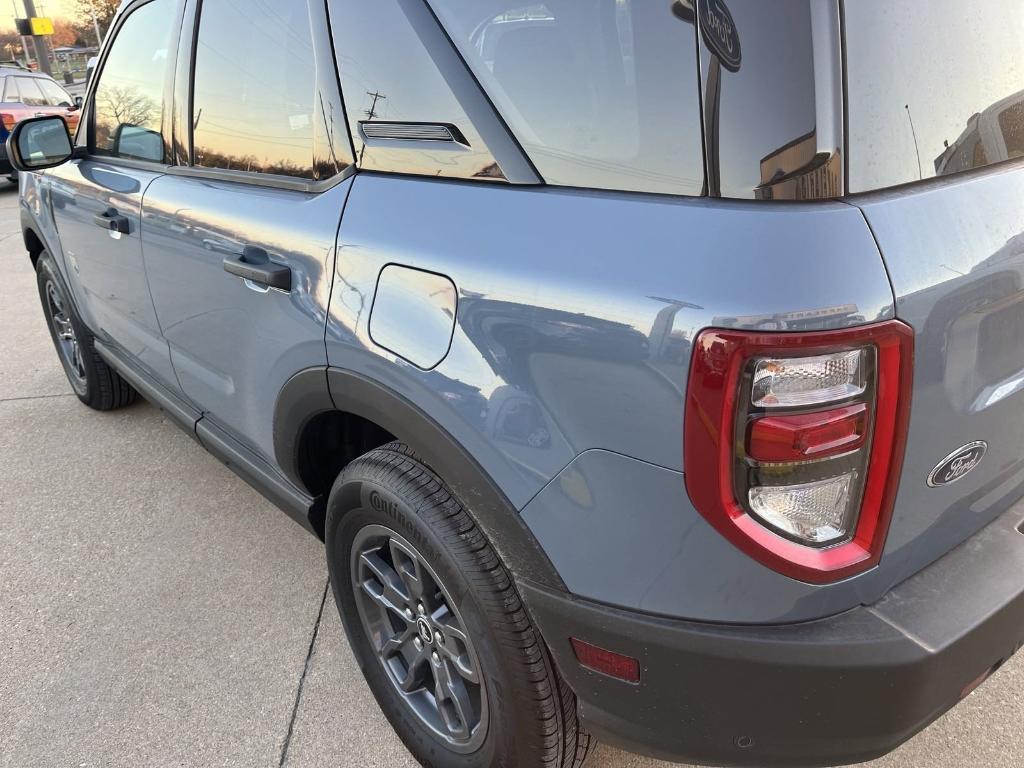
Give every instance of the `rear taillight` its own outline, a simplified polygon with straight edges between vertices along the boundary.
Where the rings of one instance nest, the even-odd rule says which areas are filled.
[[[0,113],[0,121],[8,132],[12,131],[18,122],[14,114],[9,113]]]
[[[831,582],[871,568],[880,560],[898,484],[909,415],[914,334],[905,324],[893,321],[854,329],[813,333],[750,333],[715,329],[703,331],[696,340],[688,386],[685,426],[685,483],[693,504],[713,526],[747,554],[787,576],[813,583]]]

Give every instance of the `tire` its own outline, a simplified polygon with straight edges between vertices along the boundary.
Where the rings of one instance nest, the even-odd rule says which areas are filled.
[[[509,573],[479,528],[440,478],[402,443],[394,442],[354,460],[337,479],[329,496],[325,535],[328,565],[334,596],[357,661],[384,714],[413,756],[429,768],[579,768],[589,753],[592,739],[578,724],[575,695],[559,677],[544,642],[526,612]],[[445,695],[437,708],[437,682],[450,680],[457,695]],[[385,662],[378,648],[393,647],[395,655]],[[410,693],[400,693],[398,680],[407,680]]]
[[[137,394],[130,384],[103,360],[95,350],[93,334],[83,324],[70,300],[50,254],[44,250],[39,256],[36,267],[38,289],[50,335],[69,382],[80,401],[91,408],[101,411],[109,411],[129,405],[137,399]]]

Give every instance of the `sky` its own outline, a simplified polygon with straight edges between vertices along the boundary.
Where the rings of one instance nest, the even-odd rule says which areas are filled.
[[[36,12],[42,16],[71,16],[74,9],[74,0],[36,0]],[[18,16],[24,16],[24,8],[22,0],[0,0],[0,29],[14,28],[15,9],[16,7]]]

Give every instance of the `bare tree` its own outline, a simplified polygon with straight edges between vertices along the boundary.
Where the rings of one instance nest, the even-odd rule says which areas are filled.
[[[109,27],[115,13],[120,4],[120,0],[72,0],[71,4],[75,16],[80,23],[92,25],[93,13],[104,35]]]
[[[105,123],[115,129],[119,126],[127,125],[136,126],[146,126],[150,121],[155,113],[157,106],[155,101],[134,88],[118,86],[97,89],[97,105],[99,116],[106,119],[96,121]]]

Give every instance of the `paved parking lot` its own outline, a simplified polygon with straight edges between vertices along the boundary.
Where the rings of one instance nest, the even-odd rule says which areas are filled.
[[[16,191],[0,187],[0,414],[0,767],[13,768],[152,766],[385,766],[395,768],[413,763],[378,711],[348,650],[332,600],[325,601],[326,576],[320,545],[144,402],[111,415],[90,412],[71,395],[45,330],[32,274],[17,228]],[[1024,663],[1019,657],[950,714],[892,756],[875,764],[878,768],[1005,767],[1023,765]],[[590,763],[593,768],[654,768],[661,764],[602,748]]]

